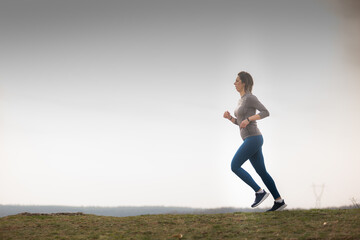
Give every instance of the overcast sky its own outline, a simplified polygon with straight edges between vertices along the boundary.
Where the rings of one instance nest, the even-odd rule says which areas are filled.
[[[132,206],[151,205],[205,207],[249,207],[254,199],[254,192],[231,171],[230,164],[233,156],[242,142],[238,127],[222,117],[225,110],[233,112],[240,97],[233,85],[238,72],[244,70],[250,72],[254,79],[253,93],[269,109],[270,117],[258,121],[258,126],[264,137],[263,153],[268,171],[274,179],[280,193],[290,208],[310,208],[315,206],[315,197],[312,185],[326,185],[321,201],[322,207],[350,205],[352,197],[360,199],[360,193],[356,185],[359,181],[360,83],[348,42],[354,32],[345,17],[324,1],[254,0],[239,1],[189,0],[114,1],[108,0],[6,0],[0,2],[0,151],[0,204],[46,204],[95,206]],[[243,166],[251,174],[261,187],[265,186],[248,161]],[[272,206],[272,200],[267,200],[262,206]]]

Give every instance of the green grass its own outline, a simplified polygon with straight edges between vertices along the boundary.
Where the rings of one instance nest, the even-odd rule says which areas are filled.
[[[23,215],[19,214],[0,218],[0,239],[34,239],[38,240],[49,239],[130,239],[138,240],[155,239],[179,239],[179,234],[183,235],[182,239],[301,239],[360,239],[360,209],[349,209],[345,210],[297,210],[263,213],[239,213],[194,215],[188,214],[180,215],[147,215],[132,217],[114,217],[90,215]]]

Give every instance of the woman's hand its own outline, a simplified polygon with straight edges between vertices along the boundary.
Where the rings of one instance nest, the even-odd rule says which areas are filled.
[[[226,111],[223,116],[225,118],[229,119],[230,121],[231,116],[229,112],[227,111]]]
[[[240,125],[240,128],[245,128],[250,122],[246,119],[242,121]]]

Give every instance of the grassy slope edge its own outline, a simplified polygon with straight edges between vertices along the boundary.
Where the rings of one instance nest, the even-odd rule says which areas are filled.
[[[199,215],[187,214],[169,215],[146,215],[131,217],[112,217],[82,214],[62,215],[28,215],[20,214],[0,218],[0,239],[118,239],[179,239],[182,234],[182,239],[360,239],[360,209],[332,210],[295,210],[278,212],[258,213],[203,214]]]

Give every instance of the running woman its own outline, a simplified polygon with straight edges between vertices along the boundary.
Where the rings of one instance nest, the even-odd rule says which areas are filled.
[[[269,116],[269,112],[257,98],[256,96],[252,94],[253,81],[252,77],[249,73],[242,71],[238,75],[234,84],[241,97],[236,108],[234,113],[235,117],[232,117],[230,113],[226,111],[223,116],[234,124],[239,125],[240,129],[240,134],[243,142],[232,159],[231,166],[232,171],[255,191],[255,200],[251,207],[257,207],[270,195],[256,183],[247,171],[242,168],[243,163],[249,159],[252,165],[263,181],[275,200],[272,208],[266,211],[279,211],[283,209],[287,206],[281,197],[277,189],[274,181],[265,168],[264,159],[262,152],[263,137],[259,129],[258,129],[256,120],[259,120]],[[255,114],[257,109],[259,114]]]

